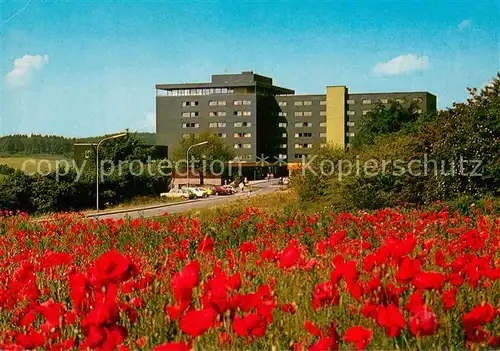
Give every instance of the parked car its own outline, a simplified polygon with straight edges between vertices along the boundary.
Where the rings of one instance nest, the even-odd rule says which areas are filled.
[[[214,189],[213,190],[215,194],[216,195],[229,195],[231,194],[229,190],[228,190],[222,186],[216,186],[212,188]]]
[[[191,191],[187,189],[171,189],[169,192],[160,194],[161,197],[174,198],[178,198],[191,199],[196,197],[196,195]]]
[[[288,185],[289,183],[289,178],[288,177],[284,177],[282,182],[284,186],[285,185]]]
[[[213,195],[214,193],[214,191],[212,187],[207,187],[203,188],[207,193],[209,195]]]
[[[190,191],[198,198],[201,198],[208,197],[208,194],[206,190],[202,188],[198,187],[189,187],[191,188],[186,188]]]
[[[230,193],[228,194],[233,194],[237,191],[230,185],[224,185],[223,188],[227,190]]]

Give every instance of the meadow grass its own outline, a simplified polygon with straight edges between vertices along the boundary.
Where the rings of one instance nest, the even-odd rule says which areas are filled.
[[[6,157],[0,156],[0,164],[4,164],[12,168],[22,170],[29,173],[34,173],[38,172],[45,173],[52,171],[56,169],[56,162],[60,160],[67,159],[65,156],[59,155],[37,155],[35,156],[12,156]]]

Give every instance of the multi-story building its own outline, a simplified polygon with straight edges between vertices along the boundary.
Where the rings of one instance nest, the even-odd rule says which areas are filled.
[[[244,161],[255,161],[267,156],[268,161],[284,160],[288,162],[296,162],[309,154],[313,144],[334,144],[344,148],[349,146],[357,131],[360,118],[380,103],[387,105],[395,101],[405,104],[416,103],[420,112],[436,111],[436,96],[427,92],[370,93],[350,94],[346,86],[327,86],[326,94],[312,95],[295,95],[293,90],[275,86],[271,78],[248,72],[237,74],[213,75],[211,83],[163,84],[156,85],[156,118],[157,144],[168,146],[170,150],[176,147],[180,138],[191,133],[212,132],[222,137],[234,148],[238,159]]]

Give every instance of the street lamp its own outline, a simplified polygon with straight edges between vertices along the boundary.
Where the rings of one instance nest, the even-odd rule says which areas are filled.
[[[196,146],[199,146],[204,145],[208,143],[208,141],[205,141],[189,146],[186,152],[186,158],[187,176],[187,188],[189,188],[189,152],[190,149]]]
[[[99,147],[101,143],[107,140],[119,138],[127,135],[127,133],[121,133],[119,134],[113,135],[102,139],[98,142],[96,150],[96,206],[98,212],[99,210],[99,160]]]

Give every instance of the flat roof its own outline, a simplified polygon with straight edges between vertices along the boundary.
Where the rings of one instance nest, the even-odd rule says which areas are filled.
[[[281,94],[294,94],[294,90],[273,85],[266,84],[261,82],[232,82],[228,83],[189,83],[167,84],[156,84],[156,89],[163,90],[170,90],[193,89],[216,88],[227,88],[250,87],[257,87],[268,88],[273,90]]]

